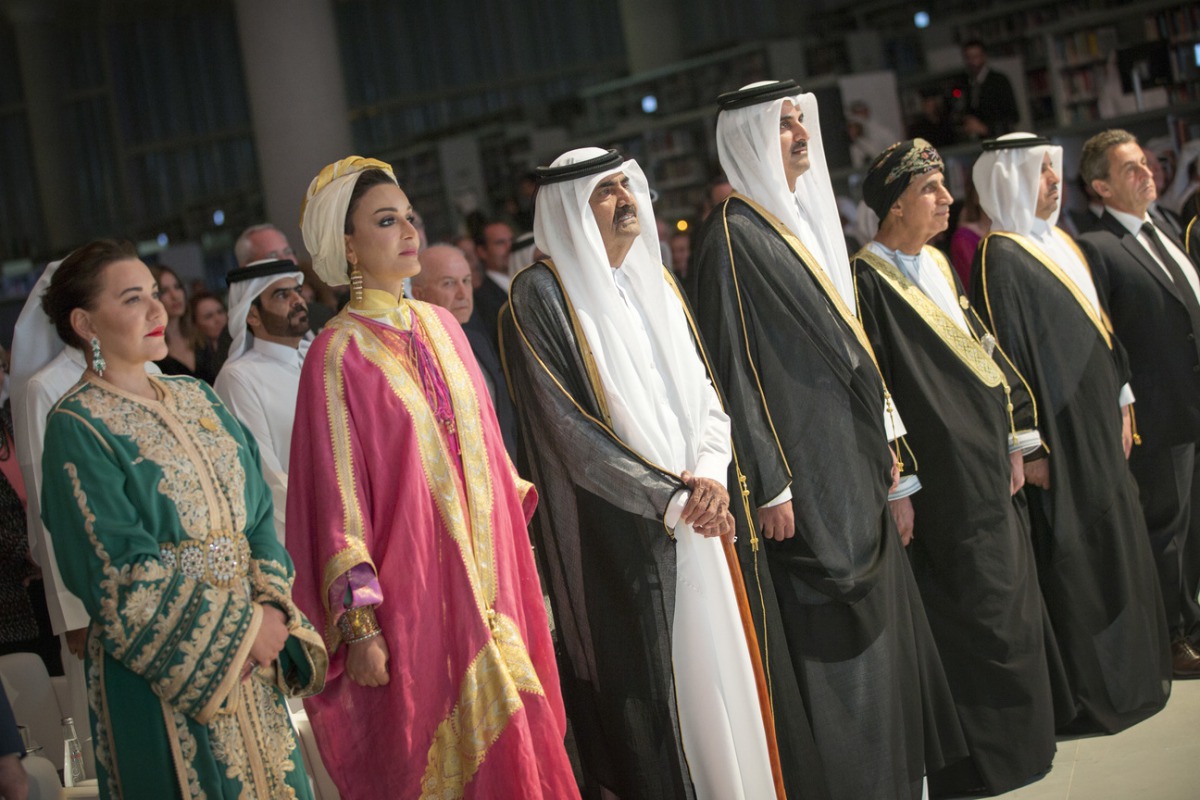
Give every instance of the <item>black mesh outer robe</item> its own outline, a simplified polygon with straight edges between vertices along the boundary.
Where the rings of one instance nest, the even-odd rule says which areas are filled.
[[[725,392],[736,444],[755,509],[764,506],[790,485],[796,524],[796,537],[782,542],[763,540],[790,650],[831,794],[839,800],[920,798],[922,776],[966,755],[961,730],[927,621],[887,505],[891,463],[884,425],[883,384],[870,356],[801,258],[762,212],[736,194],[717,207],[701,231],[692,269],[696,270],[696,316],[716,375]]]
[[[553,610],[564,700],[579,750],[585,797],[597,797],[601,787],[623,800],[695,798],[683,750],[675,701],[671,637],[676,581],[674,540],[661,519],[670,499],[683,485],[679,477],[645,461],[614,435],[596,393],[600,380],[590,370],[560,284],[552,269],[541,262],[515,275],[500,323],[502,351],[521,430],[522,471],[538,486],[539,505],[531,527]],[[768,571],[758,569],[744,507],[735,489],[730,491],[731,511],[738,523],[738,547],[746,594],[773,703],[776,737],[787,795],[791,800],[828,799],[810,729],[783,637]]]
[[[1153,715],[1164,706],[1170,692],[1171,660],[1159,586],[1134,480],[1125,461],[1121,439],[1121,412],[1116,399],[1129,374],[1123,349],[1111,333],[1106,311],[1098,322],[1083,307],[1089,302],[1058,278],[1033,244],[1009,234],[993,233],[984,238],[976,252],[972,273],[973,303],[1030,386],[1039,410],[1039,431],[1049,450],[1050,491],[1026,486],[1039,581],[1066,669],[1077,714],[1069,730],[1115,733]]]
[[[1062,698],[1065,678],[1039,588],[1022,495],[1011,496],[1008,446],[1012,430],[1036,428],[1035,408],[1021,378],[997,350],[989,364],[982,348],[970,346],[988,332],[968,308],[964,315],[971,333],[964,332],[891,262],[864,248],[854,259],[859,314],[887,384],[904,416],[907,442],[918,464],[923,489],[912,497],[915,517],[913,540],[907,552],[956,703],[972,757],[929,777],[934,794],[962,793],[984,786],[994,795],[1022,786],[1050,768],[1055,751],[1055,683]],[[963,290],[943,256],[927,247],[960,298]],[[1074,709],[1067,708],[1062,722],[1069,721]],[[1012,421],[1008,411],[1010,394],[1014,407]]]

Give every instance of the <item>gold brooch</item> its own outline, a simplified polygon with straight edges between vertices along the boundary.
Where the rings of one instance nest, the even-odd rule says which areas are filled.
[[[219,424],[214,418],[205,416],[200,418],[199,422],[202,427],[211,432],[217,431]]]
[[[969,302],[966,296],[959,295],[959,303],[961,307],[964,311],[969,309]]]

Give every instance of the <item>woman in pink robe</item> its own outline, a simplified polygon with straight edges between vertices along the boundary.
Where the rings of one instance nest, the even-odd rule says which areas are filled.
[[[565,719],[546,614],[526,526],[537,500],[531,485],[517,477],[506,452],[485,384],[462,330],[448,311],[401,297],[402,280],[419,270],[411,206],[385,163],[353,157],[324,169],[309,188],[301,225],[319,277],[331,285],[353,284],[353,300],[323,331],[305,357],[293,434],[288,501],[288,540],[296,565],[295,602],[323,628],[331,659],[326,691],[305,702],[324,763],[344,798],[570,798],[579,796],[563,744]]]

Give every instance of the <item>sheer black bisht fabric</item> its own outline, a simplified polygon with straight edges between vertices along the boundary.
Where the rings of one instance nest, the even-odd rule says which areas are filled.
[[[1120,343],[1109,334],[1111,345],[1066,286],[1026,248],[1006,235],[990,234],[977,249],[972,275],[973,303],[1026,380],[1038,404],[1040,433],[1049,450],[1050,491],[1026,486],[1039,581],[1065,666],[1077,715],[1069,730],[1115,733],[1158,712],[1170,694],[1171,662],[1159,587],[1135,485],[1124,456],[1121,439],[1121,413],[1117,399],[1129,372]]]
[[[521,429],[521,469],[538,487],[540,502],[532,529],[554,612],[564,699],[579,748],[584,796],[597,797],[601,788],[625,800],[695,797],[682,747],[674,691],[671,639],[676,580],[674,544],[661,519],[671,497],[683,486],[677,477],[644,461],[606,428],[560,285],[549,267],[536,265],[513,278],[510,306],[501,313],[502,350]],[[777,732],[789,798],[822,798],[820,771],[799,692],[788,668],[776,666],[784,678],[772,680]],[[781,634],[769,582],[752,585],[753,559],[747,559],[746,583],[761,648]],[[738,548],[749,548],[750,537],[740,516]],[[763,663],[787,665],[786,649]]]
[[[715,210],[701,232],[693,267],[696,272],[696,314],[716,376],[725,391],[735,439],[754,508],[763,507],[790,485],[797,536],[784,542],[764,541],[786,635],[831,795],[836,798],[920,798],[923,775],[965,755],[960,727],[926,619],[887,506],[891,462],[883,421],[883,387],[876,367],[801,260],[766,219],[735,195]]]
[[[1055,691],[1062,698],[1066,680],[1040,592],[1022,496],[1011,497],[1008,447],[1012,429],[1004,384],[988,386],[909,302],[860,253],[854,263],[858,293],[858,310],[888,386],[905,417],[906,441],[918,463],[922,489],[912,499],[915,515],[914,540],[907,550],[971,752],[971,758],[929,777],[933,794],[961,793],[983,786],[995,795],[1019,787],[1049,769],[1055,753]],[[997,350],[993,358],[1011,392],[1016,430],[1036,428],[1034,407],[1021,379]],[[968,309],[965,316],[974,342],[987,332]],[[1067,707],[1060,722],[1069,721],[1074,709]],[[964,293],[951,272],[958,297]]]

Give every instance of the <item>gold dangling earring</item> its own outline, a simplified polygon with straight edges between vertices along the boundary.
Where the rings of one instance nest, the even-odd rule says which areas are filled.
[[[348,263],[350,268],[351,301],[356,305],[361,305],[363,298],[363,276],[361,271],[357,269],[357,261],[348,259]]]

